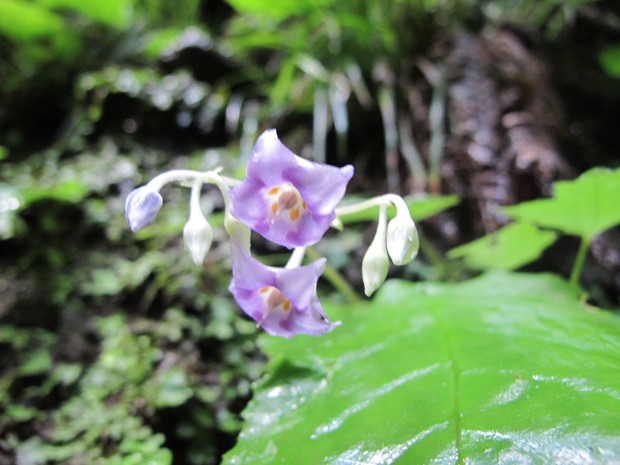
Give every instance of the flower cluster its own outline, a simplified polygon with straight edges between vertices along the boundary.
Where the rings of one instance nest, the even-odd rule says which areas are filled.
[[[189,219],[183,230],[184,243],[191,258],[196,264],[202,264],[211,245],[213,232],[201,209],[200,195],[203,184],[216,184],[225,200],[225,228],[231,240],[232,260],[232,279],[229,289],[242,310],[268,333],[289,338],[297,334],[322,335],[339,325],[328,318],[317,296],[317,283],[326,266],[324,257],[302,267],[306,248],[320,241],[329,227],[340,223],[340,217],[369,208],[380,207],[377,233],[362,261],[362,274],[366,294],[371,295],[386,279],[390,260],[397,265],[406,264],[414,258],[418,249],[418,236],[406,204],[400,196],[389,194],[344,207],[338,207],[345,194],[347,184],[353,175],[353,167],[349,165],[341,168],[312,162],[297,156],[280,142],[275,130],[268,130],[259,137],[248,162],[246,178],[242,181],[223,176],[217,171],[199,172],[188,170],[174,170],[163,173],[127,195],[125,209],[126,219],[131,229],[136,232],[154,221],[163,203],[160,189],[169,182],[191,183]],[[294,251],[284,268],[266,266],[251,255],[250,230],[260,233],[264,238]],[[390,204],[396,206],[396,216],[387,222],[387,208]]]

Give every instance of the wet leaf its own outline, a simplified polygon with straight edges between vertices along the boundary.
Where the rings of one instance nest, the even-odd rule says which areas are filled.
[[[326,305],[329,315],[344,322],[337,330],[321,338],[297,337],[293,341],[264,336],[261,343],[271,359],[267,375],[255,389],[254,397],[244,414],[246,422],[236,447],[225,456],[225,465],[291,463],[298,465],[334,464],[497,463],[613,463],[620,459],[620,320],[615,316],[581,305],[572,287],[554,275],[497,273],[459,284],[417,284],[393,281],[386,284],[375,300],[365,305]]]
[[[492,234],[487,235],[481,238],[448,251],[449,258],[464,258],[465,262],[469,267],[480,270],[497,269],[512,270],[520,267],[537,259],[547,247],[556,240],[557,236],[555,232],[542,230],[529,224],[523,223],[513,223]]]
[[[588,171],[573,181],[560,181],[555,184],[555,198],[530,201],[515,206],[503,208],[503,211],[513,218],[533,223],[543,227],[547,227],[557,229],[569,234],[577,235],[589,239],[620,222],[620,169],[612,170],[600,168],[595,168]]]

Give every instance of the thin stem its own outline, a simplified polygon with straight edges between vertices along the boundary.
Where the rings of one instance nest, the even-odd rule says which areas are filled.
[[[201,210],[200,205],[200,195],[203,183],[203,180],[197,179],[192,186],[190,196],[190,219],[193,217],[197,217],[204,216]]]
[[[328,118],[329,114],[327,90],[324,85],[318,85],[315,90],[314,99],[313,126],[313,151],[312,155],[315,162],[324,163],[326,158],[326,144],[328,128]]]
[[[396,105],[393,86],[389,85],[380,86],[378,99],[384,128],[384,134],[387,180],[388,190],[396,191],[399,186],[398,149],[398,135],[396,111]]]
[[[400,116],[399,120],[400,150],[409,167],[413,181],[414,187],[418,192],[424,192],[427,177],[426,170],[422,161],[422,157],[418,149],[413,136],[412,123],[409,117],[404,113]]]
[[[334,287],[338,291],[349,300],[353,302],[358,302],[362,300],[358,293],[356,291],[336,269],[328,263],[324,272],[324,276]],[[312,247],[308,247],[306,251],[307,254],[313,261],[322,257]]]
[[[431,193],[438,193],[440,189],[441,173],[441,162],[443,157],[445,140],[444,118],[445,114],[446,84],[444,68],[441,67],[439,79],[434,88],[429,114],[431,137],[429,152],[429,187]]]
[[[300,266],[304,258],[306,251],[306,247],[298,247],[294,249],[294,250],[284,268],[292,269],[290,268],[296,268]]]
[[[251,236],[251,232],[250,228],[232,216],[230,212],[230,197],[228,193],[228,186],[226,182],[228,178],[223,177],[216,172],[210,172],[206,181],[213,183],[219,188],[225,204],[225,210],[224,227],[233,242],[247,252],[250,250]]]
[[[394,205],[398,208],[404,201],[401,197],[395,194],[386,194],[362,201],[352,205],[348,205],[336,208],[335,212],[337,217],[344,216],[366,210],[370,208],[377,207]]]
[[[570,283],[574,285],[578,285],[580,278],[584,265],[588,250],[591,242],[591,238],[582,237],[570,277]]]
[[[204,172],[192,170],[180,170],[171,170],[160,174],[151,180],[148,184],[149,186],[158,191],[166,184],[172,182],[177,182],[197,180],[201,180],[204,182],[215,183],[216,178],[223,184],[228,187],[237,186],[241,181],[240,180],[219,175],[220,169]]]

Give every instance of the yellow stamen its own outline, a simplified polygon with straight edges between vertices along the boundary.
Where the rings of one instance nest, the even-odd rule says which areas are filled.
[[[277,213],[278,209],[278,202],[274,202],[272,205],[271,210],[272,208],[272,213],[275,214]]]

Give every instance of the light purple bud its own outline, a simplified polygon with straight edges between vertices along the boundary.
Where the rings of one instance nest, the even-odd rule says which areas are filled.
[[[131,191],[126,199],[125,206],[125,217],[131,229],[135,232],[143,228],[152,222],[156,217],[163,203],[163,200],[159,192],[146,185]]]

